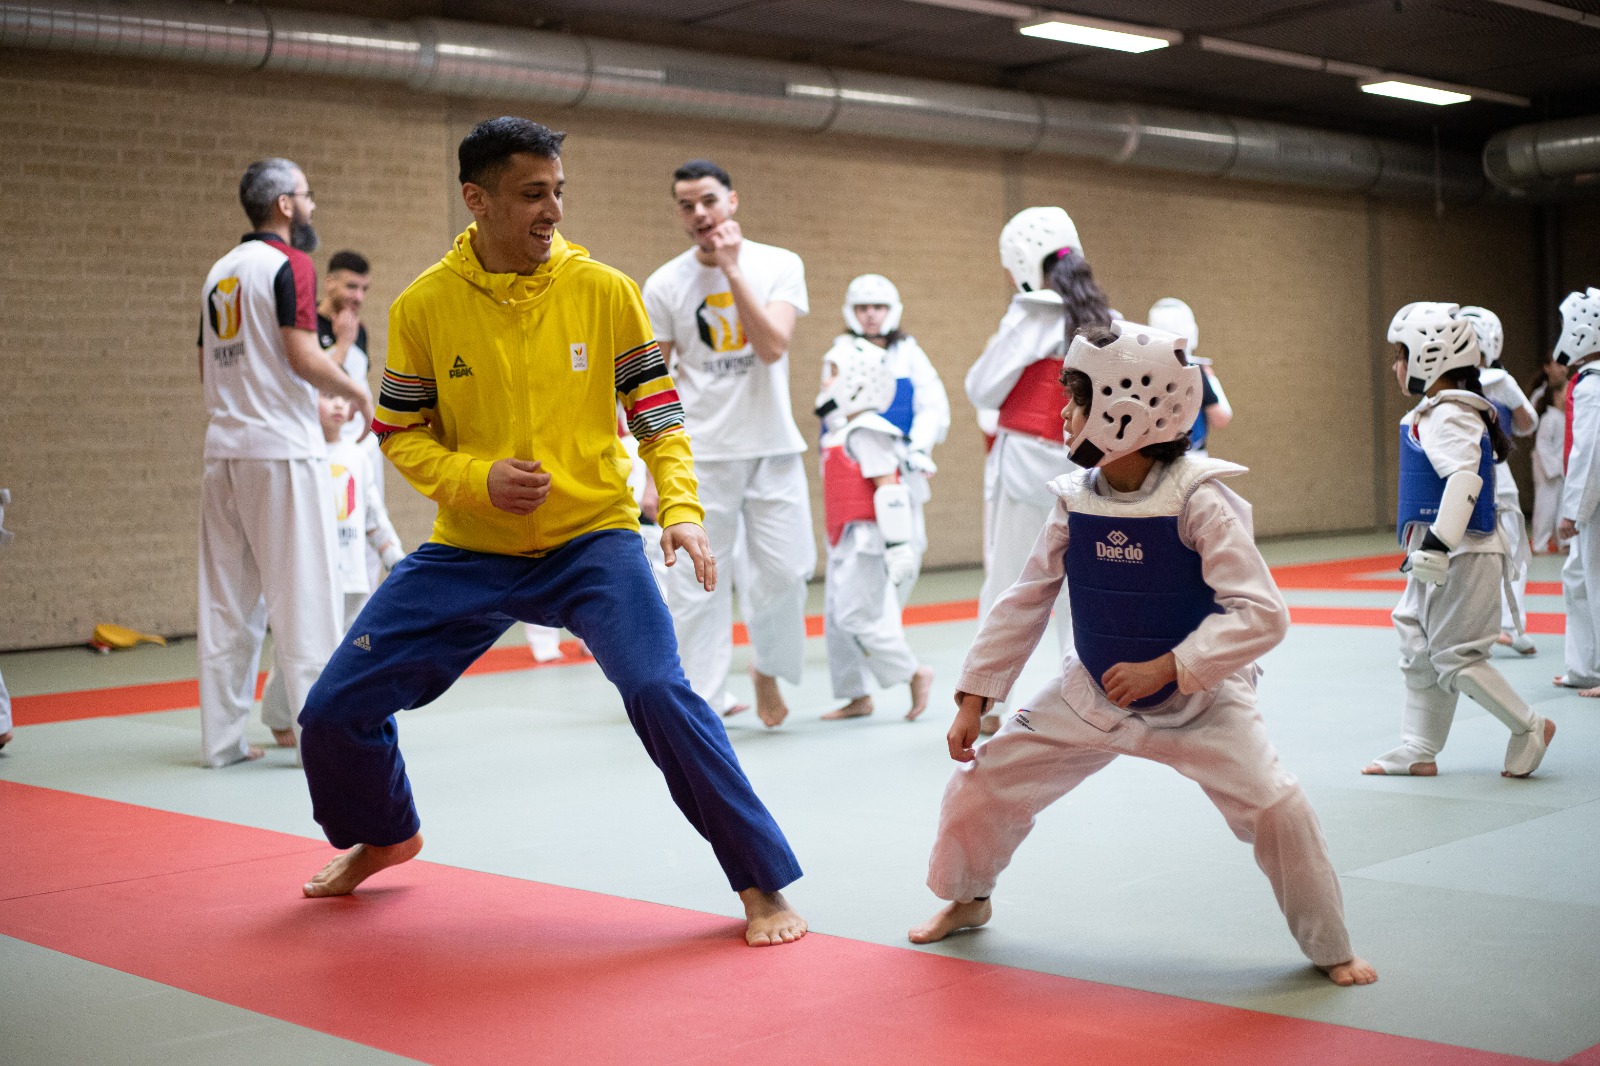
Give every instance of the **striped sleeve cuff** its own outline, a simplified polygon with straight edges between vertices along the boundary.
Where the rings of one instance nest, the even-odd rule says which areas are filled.
[[[621,400],[630,433],[642,443],[671,432],[682,431],[684,424],[684,412],[676,389],[668,373],[659,345],[653,340],[618,357],[616,361],[615,384],[617,394]]]

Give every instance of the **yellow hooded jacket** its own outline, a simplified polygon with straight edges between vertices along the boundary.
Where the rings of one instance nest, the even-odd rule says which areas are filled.
[[[555,234],[550,259],[530,275],[487,273],[472,248],[475,224],[457,238],[451,252],[412,283],[391,306],[387,358],[373,427],[387,456],[416,489],[439,504],[431,541],[490,554],[542,555],[583,534],[605,529],[637,529],[639,511],[625,480],[631,464],[618,436],[618,399],[660,493],[660,525],[704,521],[682,409],[653,334],[636,283]],[[529,515],[517,516],[493,507],[486,487],[490,465],[504,457],[539,461],[552,478],[549,497]]]

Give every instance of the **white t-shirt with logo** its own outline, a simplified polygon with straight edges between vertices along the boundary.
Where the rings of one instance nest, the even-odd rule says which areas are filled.
[[[788,355],[772,364],[763,364],[744,332],[726,276],[717,267],[700,264],[692,247],[654,272],[642,287],[646,308],[657,340],[672,343],[675,358],[672,373],[684,410],[696,460],[748,459],[804,452],[806,446],[793,418],[789,387]],[[779,300],[791,304],[800,316],[809,312],[802,259],[791,251],[745,239],[739,253],[739,270],[763,308]]]

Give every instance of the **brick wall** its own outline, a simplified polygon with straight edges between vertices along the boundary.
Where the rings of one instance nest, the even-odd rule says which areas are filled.
[[[793,400],[802,431],[816,440],[810,410],[822,354],[841,326],[838,308],[848,278],[870,270],[890,275],[907,301],[905,320],[943,373],[955,414],[930,508],[930,566],[978,562],[983,450],[960,381],[1002,314],[1010,290],[994,250],[997,231],[1015,208],[1054,201],[1072,212],[1113,306],[1136,318],[1163,294],[1189,300],[1236,411],[1236,423],[1215,437],[1214,452],[1253,467],[1239,487],[1254,502],[1260,534],[1367,528],[1388,519],[1389,427],[1404,407],[1374,367],[1388,315],[1406,299],[1444,298],[1485,303],[1506,318],[1509,352],[1533,331],[1532,224],[1522,210],[1451,211],[1438,220],[1427,205],[1371,205],[1360,199],[926,145],[594,112],[563,112],[425,97],[382,86],[0,52],[0,481],[18,496],[7,520],[19,538],[0,560],[0,650],[81,642],[97,620],[171,634],[194,631],[196,519],[203,421],[193,355],[198,291],[207,268],[247,228],[234,195],[245,164],[269,153],[296,159],[316,191],[323,252],[356,247],[375,263],[367,325],[381,359],[387,302],[444,249],[465,218],[454,183],[454,145],[476,119],[512,110],[568,130],[566,235],[639,280],[687,245],[670,208],[669,172],[689,156],[713,156],[734,173],[747,235],[797,250],[806,260],[813,313],[798,325],[792,355]],[[391,513],[408,545],[426,537],[433,507],[390,474]]]

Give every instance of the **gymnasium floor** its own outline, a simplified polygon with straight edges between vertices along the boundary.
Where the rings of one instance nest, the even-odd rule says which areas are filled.
[[[1121,759],[1044,815],[997,891],[992,925],[919,950],[903,934],[938,905],[921,882],[949,763],[943,747],[951,686],[973,630],[974,572],[926,575],[910,612],[912,645],[938,672],[934,709],[919,723],[904,722],[905,694],[881,693],[874,718],[838,724],[817,720],[831,705],[821,639],[814,639],[789,723],[768,733],[749,714],[728,722],[739,756],[809,872],[789,893],[815,931],[799,945],[755,951],[741,945],[736,901],[633,738],[614,692],[586,660],[535,669],[516,639],[506,641],[435,705],[403,715],[401,728],[428,840],[423,856],[346,900],[303,901],[297,886],[328,857],[287,752],[217,772],[198,769],[193,642],[102,656],[59,650],[0,656],[20,725],[0,767],[0,1064],[619,1063],[1317,1063],[1600,1062],[1600,706],[1551,687],[1562,644],[1557,559],[1536,559],[1529,605],[1539,656],[1497,664],[1560,732],[1543,769],[1526,782],[1498,776],[1505,729],[1464,699],[1437,779],[1361,778],[1358,767],[1396,742],[1402,686],[1387,614],[1397,595],[1389,538],[1373,535],[1266,544],[1296,617],[1289,639],[1266,659],[1260,700],[1282,757],[1302,778],[1327,832],[1357,948],[1382,974],[1374,987],[1338,990],[1304,964],[1250,855],[1193,785],[1162,767]],[[1036,655],[1018,690],[1027,694],[1050,677],[1052,655]]]

